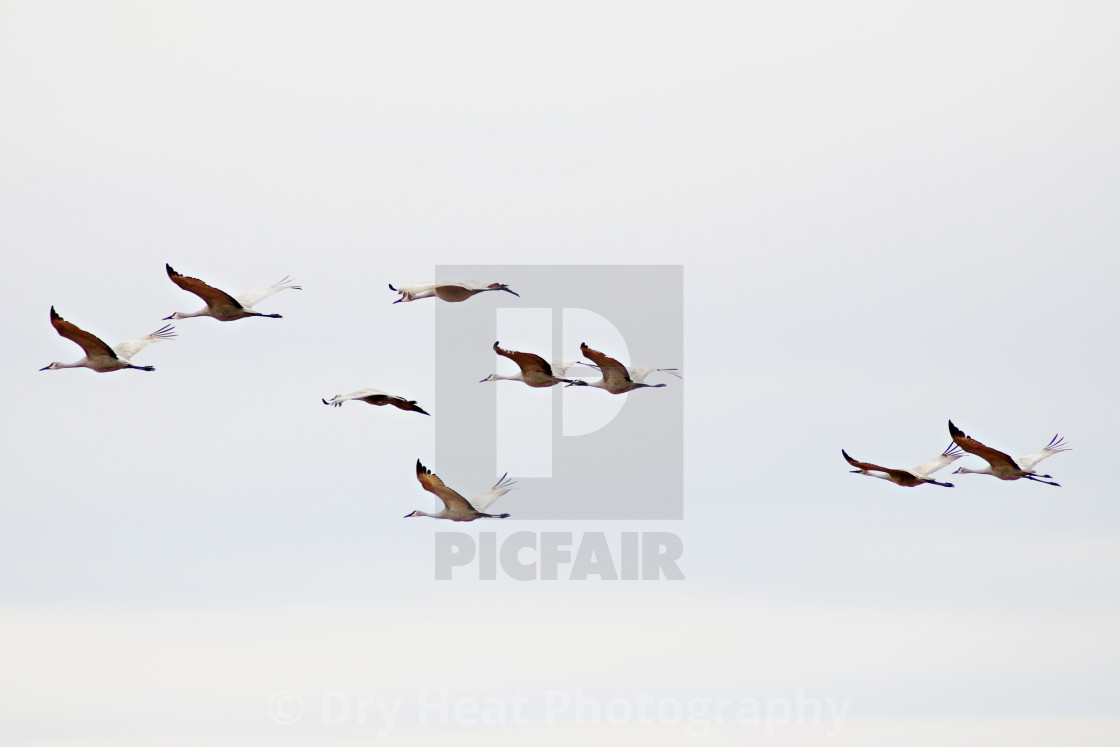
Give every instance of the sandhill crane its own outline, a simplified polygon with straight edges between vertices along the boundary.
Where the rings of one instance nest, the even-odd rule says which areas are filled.
[[[676,369],[667,369],[626,367],[617,360],[589,347],[585,343],[581,343],[580,348],[583,355],[593,361],[602,373],[602,377],[599,381],[591,382],[582,382],[588,386],[600,388],[614,394],[621,394],[640,388],[653,388],[667,386],[663,383],[657,384],[644,384],[645,377],[654,372],[665,372],[681,378]]]
[[[482,512],[500,497],[513,489],[515,481],[507,480],[508,473],[498,480],[492,488],[468,500],[454,490],[446,486],[441,479],[426,468],[417,460],[416,469],[417,477],[424,489],[434,494],[440,499],[444,506],[442,510],[434,514],[416,510],[403,518],[424,516],[455,521],[472,521],[479,518],[509,518],[509,513],[491,514]]]
[[[426,415],[430,415],[418,406],[416,402],[372,388],[368,388],[343,395],[336,395],[330,401],[323,399],[323,404],[338,407],[348,400],[356,400],[379,406],[391,405],[402,410],[416,412]]]
[[[505,291],[519,297],[517,293],[511,290],[506,284],[496,283],[487,284],[479,281],[468,280],[459,282],[424,282],[411,284],[397,288],[389,284],[390,290],[399,293],[401,297],[392,303],[408,302],[424,298],[435,297],[448,302],[462,302],[480,293],[488,291]]]
[[[855,460],[842,450],[843,457],[853,466],[858,468],[851,472],[887,480],[895,484],[906,487],[912,487],[924,484],[931,484],[947,487],[954,487],[953,483],[939,482],[928,477],[930,475],[964,456],[964,452],[957,448],[956,444],[950,443],[948,447],[937,457],[913,468],[907,469],[886,468],[870,463]]]
[[[180,274],[167,263],[166,268],[168,276],[177,286],[198,296],[206,303],[206,307],[193,313],[176,312],[164,319],[167,320],[206,316],[225,322],[251,317],[283,318],[278,314],[266,314],[252,310],[257,303],[283,290],[302,290],[301,286],[293,285],[287,276],[271,286],[241,294],[235,297],[198,279]]]
[[[1047,445],[1037,452],[1015,459],[1005,453],[987,446],[968,436],[953,424],[951,419],[948,424],[951,436],[956,444],[966,452],[979,456],[989,462],[989,467],[979,470],[974,470],[963,467],[958,468],[953,474],[986,474],[995,476],[1002,480],[1014,480],[1022,478],[1055,486],[1060,486],[1057,482],[1049,482],[1050,475],[1036,473],[1033,469],[1037,463],[1057,453],[1071,449],[1057,433]]]
[[[131,364],[130,358],[153,342],[170,339],[176,336],[172,325],[166,325],[152,333],[141,338],[125,341],[111,347],[96,336],[63,319],[52,306],[50,312],[51,323],[59,335],[76,343],[85,351],[85,357],[73,363],[54,362],[40,370],[56,370],[66,368],[84,367],[100,373],[126,369],[154,371],[153,366],[138,366]]]
[[[510,376],[491,374],[478,383],[503,380],[520,381],[531,387],[540,388],[553,386],[559,383],[587,386],[586,382],[571,379],[561,378],[568,368],[577,362],[566,360],[555,360],[550,362],[535,354],[501,349],[497,340],[493,346],[494,352],[515,362],[520,368],[520,373]]]

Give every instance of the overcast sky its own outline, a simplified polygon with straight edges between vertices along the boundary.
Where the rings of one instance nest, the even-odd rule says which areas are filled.
[[[1115,497],[1117,335],[1120,13],[1111,3],[502,3],[0,2],[0,229],[7,273],[0,306],[4,475],[0,509],[0,732],[8,745],[367,744],[386,726],[373,711],[326,723],[324,700],[404,703],[386,743],[461,744],[682,743],[737,745],[754,738],[795,745],[1115,745],[1120,726],[1114,695],[1120,678],[1120,514]],[[440,470],[435,458],[434,300],[395,305],[387,285],[433,279],[437,265],[683,265],[684,359],[632,361],[687,370],[636,406],[684,393],[685,518],[680,521],[524,521],[460,525],[400,517],[433,504],[414,478],[417,458],[468,495],[488,487]],[[683,582],[433,580],[434,534],[445,532],[673,532],[683,540]],[[49,326],[49,307],[110,343],[139,336],[202,304],[167,280],[164,263],[237,294],[291,275],[303,286],[260,303],[284,319],[175,321],[179,335],[136,356],[156,372],[37,371],[82,354]],[[947,421],[1017,457],[1062,434],[1075,449],[1040,464],[1062,487],[957,474],[954,488],[903,488],[850,473],[840,453],[900,468],[923,463],[948,445]],[[568,709],[546,735],[547,704],[579,693],[596,702],[679,704],[773,704],[773,718],[743,725],[708,714],[658,730],[636,718],[584,724]],[[417,704],[433,692],[530,706],[507,726],[435,723]],[[370,386],[433,406],[433,418],[356,403],[326,409],[319,399]],[[781,723],[780,703],[824,703],[821,723]],[[847,708],[837,733],[826,704]],[[498,293],[466,302],[496,306]]]

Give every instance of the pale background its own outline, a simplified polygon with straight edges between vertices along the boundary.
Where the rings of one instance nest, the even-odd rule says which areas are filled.
[[[456,696],[542,699],[552,690],[626,698],[851,699],[843,727],[782,725],[771,741],[799,745],[1115,745],[1118,735],[1120,516],[1113,482],[1117,450],[1118,38],[1120,13],[1112,3],[266,3],[0,2],[0,235],[4,251],[0,612],[0,734],[5,744],[369,744],[378,724],[323,725],[312,705],[327,690],[361,701],[449,688]],[[433,301],[391,306],[387,285],[429,279],[436,264],[684,264],[686,520],[680,522],[442,526],[402,515],[429,504],[413,477],[414,460],[432,458],[433,420],[360,404],[329,410],[318,399],[369,385],[431,402]],[[438,530],[677,531],[685,543],[683,583],[432,581],[432,533]],[[48,307],[113,343],[156,329],[162,316],[200,306],[166,279],[164,263],[238,293],[292,274],[305,288],[261,303],[284,320],[181,320],[178,337],[137,356],[156,373],[35,370],[81,353],[49,327]],[[1075,449],[1043,463],[1064,487],[956,475],[957,488],[901,488],[849,473],[839,450],[894,466],[916,465],[948,444],[947,422],[1018,456],[1061,432]],[[556,744],[681,743],[686,729],[574,724],[549,733]],[[521,727],[458,726],[454,739],[466,744],[548,743],[537,717]],[[455,724],[423,726],[415,713],[400,720],[388,743],[444,744]],[[281,690],[305,699],[308,711],[294,727],[274,723],[268,703]],[[765,726],[721,726],[699,742],[720,745],[767,739]]]

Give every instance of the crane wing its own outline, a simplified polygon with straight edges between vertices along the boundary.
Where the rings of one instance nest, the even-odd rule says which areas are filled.
[[[842,448],[842,454],[846,460],[853,466],[860,470],[867,471],[877,471],[885,473],[896,473],[906,471],[896,469],[883,467],[875,464],[856,460],[849,455]]]
[[[50,312],[50,318],[52,325],[59,335],[79,345],[83,350],[87,358],[93,358],[99,356],[103,356],[111,358],[118,358],[117,353],[107,344],[96,336],[63,319],[52,306]]]
[[[959,448],[955,442],[951,442],[945,450],[937,457],[909,470],[913,474],[920,477],[926,477],[949,465],[956,460],[964,456],[964,452]]]
[[[581,343],[580,349],[583,355],[593,361],[603,374],[604,381],[612,379],[629,382],[632,382],[628,370],[617,360],[587,346],[586,343]]]
[[[431,415],[424,410],[413,400],[408,400],[403,397],[392,395],[386,395],[383,400],[385,404],[391,405],[403,411],[417,412],[426,415]]]
[[[239,301],[227,293],[196,278],[183,275],[174,270],[170,265],[166,263],[166,270],[169,277],[177,286],[200,297],[209,307],[220,307],[224,305],[228,305],[234,308],[243,308]]]
[[[1028,472],[1032,471],[1035,465],[1041,461],[1057,453],[1070,450],[1072,448],[1065,445],[1065,441],[1057,433],[1044,448],[1037,452],[1018,458],[1016,461],[1020,468]]]
[[[979,456],[987,461],[994,469],[1001,465],[1017,470],[1019,467],[1015,460],[1007,454],[987,446],[965,434],[950,421],[948,425],[953,441],[966,452]]]
[[[508,479],[508,472],[497,481],[493,487],[486,491],[471,498],[470,503],[477,511],[484,511],[499,498],[512,490],[516,481]]]
[[[574,366],[579,365],[592,368],[596,367],[578,360],[568,359],[553,359],[548,362],[554,375],[558,377],[563,377],[569,369]]]
[[[668,373],[681,380],[684,377],[679,373],[679,369],[657,368],[647,367],[639,368],[631,367],[627,369],[632,381],[639,383],[644,383],[645,378],[653,373],[660,372]]]
[[[506,350],[499,347],[499,342],[495,342],[493,346],[495,353],[513,360],[519,367],[523,374],[535,371],[542,372],[548,375],[554,375],[550,364],[540,356],[532,353]]]
[[[364,399],[368,397],[381,395],[386,397],[386,393],[375,389],[363,389],[343,395],[335,395],[330,401],[323,400],[324,404],[336,406],[340,406],[343,402],[354,399]]]
[[[172,325],[166,325],[144,337],[118,343],[113,349],[119,358],[127,361],[150,344],[157,341],[171,339],[177,336]]]
[[[285,276],[283,279],[267,287],[243,293],[235,297],[238,302],[246,309],[250,309],[258,303],[267,298],[281,291],[289,289],[296,290],[302,290],[302,287],[294,284],[290,276]]]
[[[470,511],[473,507],[462,495],[445,485],[441,479],[425,467],[417,459],[417,477],[424,489],[436,495],[443,503],[448,512],[455,512]]]
[[[427,282],[423,282],[395,287],[391,283],[387,285],[391,290],[400,294],[400,296],[393,304],[414,300],[420,298],[425,298],[433,296],[437,287],[437,283]]]
[[[475,280],[466,280],[462,281],[442,281],[432,284],[438,287],[456,287],[468,290],[485,290],[493,286],[490,284]]]

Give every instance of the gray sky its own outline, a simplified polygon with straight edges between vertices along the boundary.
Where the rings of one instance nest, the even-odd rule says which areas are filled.
[[[1114,744],[1120,727],[1116,706],[1120,516],[1115,499],[1117,345],[1118,11],[1107,3],[581,4],[4,3],[0,5],[0,224],[9,283],[0,299],[4,476],[0,552],[0,727],[6,744],[368,744],[382,724],[373,716],[323,724],[324,692],[355,701],[402,698],[389,744],[443,744],[449,730],[416,711],[418,694],[447,687],[454,698],[528,699],[535,711],[507,727],[459,725],[466,744],[680,743],[688,726],[561,722],[549,732],[540,706],[554,693],[629,702],[848,700],[843,727],[769,723],[778,745]],[[414,478],[414,461],[433,459],[435,419],[355,403],[329,410],[318,399],[370,386],[432,403],[434,301],[396,305],[386,285],[431,279],[438,264],[683,264],[685,277],[685,360],[634,363],[683,366],[686,518],[683,522],[514,522],[447,526],[402,515],[431,505]],[[444,531],[674,531],[684,540],[684,583],[432,581],[433,532]],[[113,343],[157,329],[161,317],[201,305],[166,279],[165,262],[236,294],[291,275],[305,288],[261,303],[283,320],[179,320],[177,340],[149,347],[136,358],[157,372],[36,371],[81,353],[49,327],[48,308]],[[1075,449],[1043,463],[1062,488],[958,474],[955,489],[903,488],[851,474],[839,453],[904,468],[944,449],[949,417],[971,435],[1018,456],[1062,433]],[[765,737],[768,726],[731,720],[706,730],[700,743],[725,745]],[[299,696],[305,716],[289,727],[269,716],[276,692]]]

